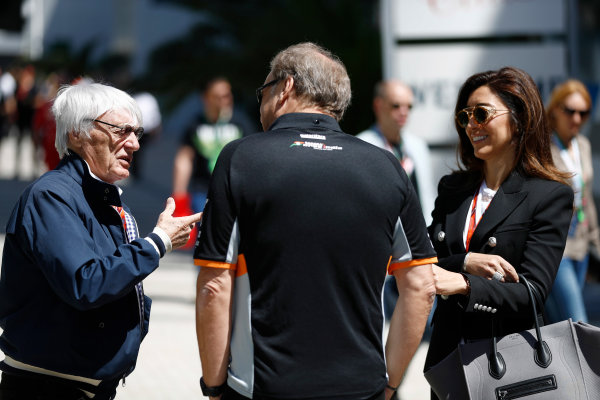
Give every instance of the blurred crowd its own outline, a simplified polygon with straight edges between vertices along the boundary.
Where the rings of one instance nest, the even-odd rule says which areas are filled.
[[[13,165],[7,165],[6,159],[3,164],[1,174],[5,178],[15,178],[32,179],[57,166],[60,159],[55,147],[55,123],[51,113],[52,103],[60,86],[66,84],[72,84],[82,79],[91,79],[86,77],[73,77],[62,71],[42,72],[31,63],[16,62],[4,68],[0,64],[0,148],[7,140],[15,143],[11,159]],[[146,135],[142,140],[147,143],[159,133],[162,127],[161,113],[156,98],[148,92],[140,91],[132,94],[142,110]],[[141,174],[140,153],[138,153],[138,162],[132,166],[132,177]],[[25,164],[32,166],[32,173],[28,176],[23,176],[23,171],[20,167]],[[33,145],[32,151],[27,151],[26,147]],[[129,91],[127,87],[122,89]]]
[[[0,80],[0,140],[4,141],[7,137],[11,137],[15,140],[17,145],[14,159],[15,163],[14,174],[17,178],[22,157],[27,153],[21,150],[28,139],[34,144],[33,159],[28,161],[32,162],[36,171],[53,169],[60,161],[54,145],[55,131],[54,121],[49,111],[53,100],[60,85],[66,82],[66,78],[63,74],[55,72],[45,75],[38,74],[34,65],[30,64],[15,64],[1,71]]]

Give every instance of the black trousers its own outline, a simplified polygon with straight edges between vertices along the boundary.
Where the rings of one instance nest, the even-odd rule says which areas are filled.
[[[228,386],[227,387],[222,396],[221,400],[251,400],[246,397],[241,395],[237,392]],[[385,400],[385,394],[386,393],[382,392],[370,398],[365,400]],[[253,400],[264,400],[262,397],[254,395]]]
[[[89,400],[90,398],[81,390],[73,385],[73,382],[64,379],[38,374],[15,374],[2,372],[0,383],[0,400]],[[113,399],[116,392],[116,383],[113,390],[109,389],[109,394],[100,394],[95,396],[93,400],[109,400]]]

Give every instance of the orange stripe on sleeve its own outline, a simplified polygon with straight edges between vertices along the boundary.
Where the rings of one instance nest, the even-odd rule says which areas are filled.
[[[224,262],[220,262],[208,260],[198,259],[194,259],[194,265],[203,267],[216,268],[235,270],[237,269],[237,264],[233,264]]]
[[[432,264],[437,263],[438,261],[437,257],[431,257],[431,258],[412,260],[401,262],[397,262],[389,264],[388,269],[388,273],[391,274],[394,270],[404,268],[412,267],[421,265]]]
[[[236,273],[236,278],[243,275],[247,273],[247,266],[245,258],[243,254],[238,255],[238,261]]]

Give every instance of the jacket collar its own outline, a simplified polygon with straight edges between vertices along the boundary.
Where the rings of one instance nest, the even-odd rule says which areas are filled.
[[[289,113],[283,115],[276,119],[270,127],[268,131],[271,131],[279,129],[310,129],[329,130],[343,132],[336,120],[332,117],[324,114],[314,113]]]
[[[470,248],[475,249],[480,247],[481,243],[496,226],[506,219],[514,210],[527,196],[527,192],[522,191],[523,185],[526,180],[519,172],[513,170],[501,185],[485,213],[482,217],[473,234]],[[460,242],[460,246],[464,251],[464,246],[462,241],[466,218],[472,199],[480,184],[477,180],[469,180],[469,184],[464,186],[456,195],[459,196],[460,206],[452,213],[447,216],[447,225],[448,229],[453,231],[450,237],[455,238]]]
[[[91,176],[88,165],[78,154],[70,151],[61,161],[56,169],[67,174],[78,184],[82,187],[84,194],[90,203],[103,203],[109,205],[122,206],[119,189],[116,185],[110,184],[97,179]]]
[[[526,179],[514,170],[501,185],[485,213],[482,217],[473,234],[471,241],[474,245],[481,242],[488,234],[492,230],[510,215],[527,196],[527,192],[521,190]]]

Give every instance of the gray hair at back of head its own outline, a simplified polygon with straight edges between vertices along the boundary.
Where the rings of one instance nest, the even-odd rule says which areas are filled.
[[[276,55],[271,62],[271,74],[274,79],[284,79],[288,76],[293,76],[296,95],[308,103],[334,116],[337,121],[341,120],[351,100],[351,90],[350,81],[345,66],[339,58],[327,50],[313,43],[307,42],[290,46]]]
[[[126,111],[131,115],[134,124],[140,126],[143,122],[140,108],[132,97],[125,92],[116,88],[98,83],[83,82],[75,85],[65,85],[60,88],[54,101],[52,110],[56,123],[56,135],[55,146],[61,159],[68,153],[68,136],[70,132],[78,133],[89,139],[93,121],[108,111]]]

